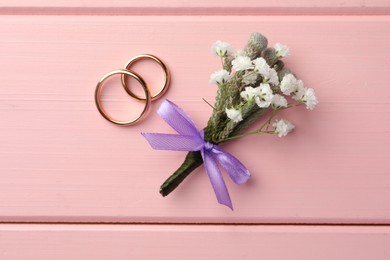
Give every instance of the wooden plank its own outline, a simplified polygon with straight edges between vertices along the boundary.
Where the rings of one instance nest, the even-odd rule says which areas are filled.
[[[280,260],[289,259],[294,260],[309,259],[326,260],[330,259],[337,260],[349,259],[360,260],[387,260],[390,255],[390,227],[324,227],[312,226],[308,227],[290,226],[217,226],[155,225],[32,225],[0,225],[0,254],[3,260],[22,259],[58,259],[163,259],[269,259]]]
[[[248,0],[244,2],[231,0],[229,1],[217,0],[213,1],[203,0],[194,1],[186,0],[160,1],[156,0],[138,1],[119,0],[115,1],[103,0],[59,0],[55,1],[39,0],[3,0],[0,4],[0,13],[7,14],[155,14],[159,15],[164,14],[170,14],[174,15],[181,14],[217,14],[221,15],[234,14],[309,14],[390,14],[390,0],[329,0],[325,1],[321,0],[302,0],[290,1],[286,0],[278,1],[269,1]]]
[[[388,72],[390,36],[390,17],[292,16],[270,17],[195,17],[57,16],[0,16],[0,72],[0,174],[0,221],[69,221],[180,222],[327,223],[390,223],[390,173],[388,165],[390,150],[390,76]],[[115,126],[103,120],[96,110],[93,98],[95,85],[100,77],[111,70],[119,68],[134,55],[147,52],[155,54],[165,60],[172,72],[172,86],[166,97],[175,102],[188,112],[199,127],[204,127],[211,112],[201,98],[212,101],[217,89],[208,83],[209,75],[219,68],[219,59],[210,55],[210,45],[217,39],[228,41],[239,49],[252,31],[260,31],[268,36],[271,44],[279,41],[290,46],[293,55],[285,61],[307,85],[315,88],[321,103],[316,111],[308,112],[304,108],[286,113],[284,117],[298,125],[294,134],[284,139],[260,136],[243,139],[223,146],[250,168],[253,176],[248,184],[238,187],[226,178],[235,208],[233,212],[217,204],[209,182],[202,167],[195,172],[180,188],[167,198],[161,198],[158,192],[159,185],[177,168],[186,154],[180,152],[156,151],[151,149],[141,135],[141,131],[171,132],[172,131],[155,113],[160,101],[154,103],[151,115],[142,124],[126,128]],[[112,111],[131,109],[135,102],[129,102],[118,87],[112,87],[106,92],[106,100]],[[137,68],[149,83],[157,73],[151,73],[148,66]]]

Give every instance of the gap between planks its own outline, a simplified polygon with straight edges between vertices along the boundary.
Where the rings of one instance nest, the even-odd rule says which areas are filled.
[[[56,222],[25,221],[25,222],[18,221],[12,222],[14,221],[1,222],[0,220],[0,225],[29,225],[34,224],[43,225],[120,225],[135,225],[144,226],[151,225],[168,226],[173,225],[178,226],[289,226],[293,227],[306,226],[320,226],[351,227],[373,226],[384,227],[390,227],[390,224],[366,223],[356,224],[358,223],[222,223],[200,222],[194,223],[172,222],[107,222]]]
[[[289,7],[285,8],[279,7],[253,7],[249,8],[245,7],[229,7],[225,8],[217,7],[142,7],[83,7],[0,7],[0,15],[109,15],[132,15],[153,16],[157,15],[162,16],[168,16],[172,15],[181,16],[212,16],[216,15],[221,16],[230,16],[265,15],[282,15],[286,16],[291,15],[374,15],[390,15],[390,7],[382,6],[380,7]]]

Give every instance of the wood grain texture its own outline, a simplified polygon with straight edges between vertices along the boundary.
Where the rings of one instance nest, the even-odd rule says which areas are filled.
[[[276,1],[260,1],[256,0],[236,1],[217,0],[213,1],[203,0],[194,1],[186,0],[173,0],[169,1],[149,0],[145,1],[123,0],[112,1],[108,0],[71,0],[67,1],[63,0],[52,1],[42,0],[2,0],[0,4],[0,13],[5,14],[113,14],[149,14],[164,15],[195,14],[226,15],[237,14],[241,15],[254,14],[307,14],[311,15],[316,14],[366,14],[371,15],[386,14],[390,14],[390,0],[329,0],[325,1],[319,0],[302,0],[290,1],[286,0]]]
[[[330,259],[335,260],[353,259],[358,260],[387,260],[390,256],[390,227],[307,227],[285,226],[216,226],[132,225],[0,225],[0,255],[3,260],[24,259],[55,259],[59,260],[78,259],[203,259],[250,259],[296,260],[307,259],[326,260]]]
[[[0,23],[0,81],[2,85],[0,89],[0,221],[93,221],[156,222],[337,223],[390,223],[390,171],[388,165],[390,150],[390,77],[389,72],[390,18],[386,16],[326,16],[225,17],[117,16],[0,16]],[[295,123],[297,127],[295,133],[284,139],[263,136],[247,138],[224,146],[251,170],[253,177],[248,184],[238,187],[226,178],[235,208],[233,212],[217,204],[212,189],[202,167],[196,171],[180,188],[167,198],[162,198],[158,193],[159,184],[181,163],[185,153],[152,150],[140,134],[141,131],[172,132],[170,128],[155,114],[159,102],[154,103],[152,113],[142,124],[128,128],[112,125],[102,119],[94,106],[93,93],[98,79],[107,72],[119,68],[134,55],[147,52],[155,54],[165,60],[172,72],[172,86],[166,97],[175,102],[188,112],[199,127],[205,126],[211,110],[201,99],[213,100],[217,89],[208,83],[209,75],[219,68],[219,60],[210,55],[210,45],[217,39],[228,41],[238,48],[244,44],[249,34],[257,30],[268,36],[271,44],[279,41],[290,46],[292,56],[285,61],[308,86],[314,87],[321,103],[313,113],[302,109],[285,113],[284,117]],[[133,108],[120,89],[114,87],[107,90],[105,99],[112,112]],[[148,71],[148,66],[140,66],[141,73],[150,83],[155,74]]]

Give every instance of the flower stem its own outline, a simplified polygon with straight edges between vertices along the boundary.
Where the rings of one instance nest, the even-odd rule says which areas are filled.
[[[250,132],[246,133],[237,135],[235,136],[229,137],[223,140],[222,142],[223,142],[239,138],[244,137],[251,135],[260,134],[274,134],[274,131],[263,131],[260,129],[257,130],[252,132]]]
[[[293,102],[295,103],[291,103],[287,105],[289,106],[280,108],[280,110],[284,110],[290,108],[304,105],[304,103],[300,102]]]
[[[189,152],[186,157],[182,165],[163,183],[160,188],[160,193],[162,196],[166,196],[174,190],[189,174],[203,163],[203,161],[200,151],[195,151],[197,152]]]
[[[203,98],[201,99],[207,104],[214,110],[215,110],[215,107],[208,102],[208,101]]]
[[[259,131],[263,130],[264,126],[267,131],[268,129],[268,128],[270,124],[270,123],[273,118],[279,111],[274,109],[273,108],[271,116],[268,119],[259,129],[261,130]]]

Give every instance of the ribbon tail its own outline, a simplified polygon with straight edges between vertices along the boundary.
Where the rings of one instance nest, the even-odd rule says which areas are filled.
[[[217,164],[211,153],[202,149],[201,152],[203,159],[206,171],[211,183],[218,201],[219,203],[229,207],[232,211],[233,209],[232,203],[227,189],[227,188]]]
[[[234,182],[239,185],[244,183],[251,177],[250,173],[246,167],[235,157],[231,154],[217,146],[213,146],[212,152],[215,157]]]
[[[171,134],[149,133],[142,133],[142,134],[152,147],[153,149],[158,150],[186,151],[199,151],[203,146],[203,140],[199,138],[193,136],[183,135]]]

